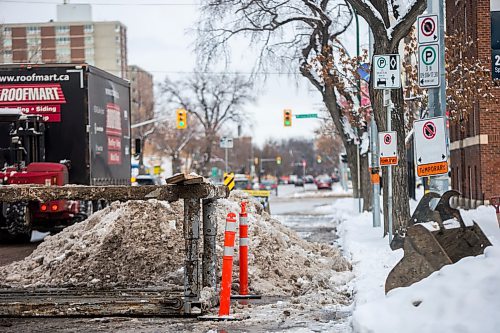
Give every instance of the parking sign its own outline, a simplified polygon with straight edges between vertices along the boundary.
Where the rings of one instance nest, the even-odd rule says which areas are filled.
[[[373,55],[374,73],[374,89],[396,89],[401,87],[401,79],[400,56],[397,54],[390,54],[386,55]]]

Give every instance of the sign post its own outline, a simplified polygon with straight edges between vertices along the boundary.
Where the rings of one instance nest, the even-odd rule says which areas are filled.
[[[400,58],[399,54],[389,54],[387,55],[374,55],[373,59],[374,69],[374,89],[396,89],[401,88],[401,71]],[[393,235],[392,229],[393,227],[392,214],[393,208],[392,173],[392,164],[387,166],[388,168],[387,181],[388,189],[387,193],[388,201],[388,217],[389,243],[391,243]],[[391,112],[393,105],[390,98],[383,98],[388,101],[387,110],[386,131],[391,132],[392,123]],[[390,97],[390,91],[384,92],[384,96],[389,95]]]
[[[427,9],[428,15],[422,15],[417,18],[418,41],[419,45],[418,50],[418,79],[420,88],[428,88],[428,101],[429,117],[445,117],[446,111],[446,83],[445,79],[444,46],[444,7],[441,0],[427,0]],[[448,178],[444,177],[434,177],[430,179],[430,189],[441,194],[448,189]]]
[[[229,137],[221,137],[220,140],[220,147],[225,149],[225,171],[227,174],[228,170],[228,149],[233,148],[233,138]]]

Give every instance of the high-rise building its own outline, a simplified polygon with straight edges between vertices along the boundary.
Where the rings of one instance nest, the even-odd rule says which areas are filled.
[[[154,103],[153,80],[153,75],[136,65],[128,66],[128,77],[130,81],[131,91],[131,107],[132,113],[131,120],[133,124],[152,119],[154,116]]]
[[[500,195],[500,134],[500,106],[497,102],[500,98],[500,84],[497,79],[492,94],[493,99],[488,99],[483,96],[478,103],[469,102],[473,107],[467,119],[461,120],[459,124],[451,124],[450,129],[451,172],[452,188],[460,191],[462,195],[460,205],[469,209],[488,202],[492,197]],[[446,0],[446,29],[450,34],[455,33],[465,41],[472,40],[469,51],[485,68],[492,69],[492,80],[500,78],[500,3],[496,0],[478,0],[474,1],[456,0]],[[455,56],[468,56],[458,54]]]
[[[86,62],[123,78],[127,78],[127,40],[126,27],[118,21],[94,22],[91,19],[90,5],[72,4],[62,4],[57,7],[58,18],[56,22],[36,23],[0,24],[0,63],[75,63]]]

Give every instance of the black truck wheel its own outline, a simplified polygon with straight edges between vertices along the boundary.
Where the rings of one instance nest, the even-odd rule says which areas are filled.
[[[29,242],[31,238],[31,215],[28,206],[28,202],[19,202],[8,205],[6,212],[6,225],[8,233],[11,239],[15,241],[24,242]]]

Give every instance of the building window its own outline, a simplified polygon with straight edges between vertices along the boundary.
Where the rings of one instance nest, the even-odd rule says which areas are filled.
[[[94,40],[93,41],[93,36],[86,36],[85,39],[85,44],[86,46],[91,45],[93,44]]]
[[[30,46],[37,46],[41,45],[41,38],[33,37],[35,38],[31,37],[27,39],[27,45]]]
[[[87,33],[92,33],[93,31],[93,25],[91,24],[86,24],[84,27],[84,32]]]
[[[69,45],[70,43],[70,38],[68,37],[63,37],[59,36],[57,37],[56,38],[56,44],[59,45]]]
[[[119,32],[121,28],[122,27],[118,24],[116,24],[115,27],[115,32]]]
[[[40,32],[40,27],[36,26],[30,26],[26,27],[26,30],[27,34],[39,34]]]
[[[6,48],[11,48],[12,44],[12,39],[10,38],[4,38],[3,41],[3,47]]]
[[[11,33],[11,28],[9,27],[3,27],[3,33],[5,36],[9,35],[10,37]]]
[[[61,34],[68,34],[70,30],[69,26],[63,25],[59,26],[56,26],[55,29],[56,33]]]
[[[4,62],[12,62],[12,50],[4,50],[3,52],[4,58]]]
[[[63,47],[65,48],[56,48],[56,57],[58,62],[70,62],[71,58],[71,51],[69,48]]]

